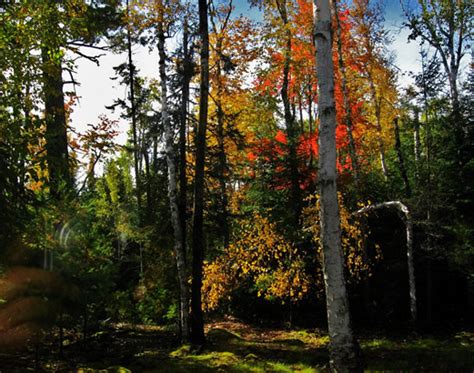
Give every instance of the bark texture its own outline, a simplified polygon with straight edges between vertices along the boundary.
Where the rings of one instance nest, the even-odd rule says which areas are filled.
[[[332,42],[331,9],[329,0],[314,0],[315,21],[314,38],[316,45],[316,56],[318,81],[319,133],[319,168],[318,177],[320,196],[321,243],[323,254],[323,265],[326,295],[328,325],[330,340],[330,365],[332,370],[338,372],[352,372],[361,370],[358,347],[352,332],[348,300],[344,276],[344,265],[341,241],[340,219],[337,195],[336,174],[336,116],[334,94],[334,69],[332,59]]]
[[[180,300],[180,325],[182,341],[187,343],[190,337],[189,330],[189,295],[186,272],[185,253],[185,249],[183,246],[183,231],[180,216],[180,211],[178,203],[177,180],[177,175],[174,145],[174,136],[170,121],[167,98],[167,84],[166,63],[165,38],[163,21],[158,21],[158,37],[159,67],[161,91],[161,112],[166,144],[166,157],[168,172],[168,192],[171,214],[171,220],[174,236],[174,250],[177,266]]]
[[[55,60],[53,56],[59,54],[59,48],[51,47],[53,48],[46,47],[42,49],[45,108],[46,130],[46,146],[50,193],[55,199],[60,199],[62,192],[72,186],[72,177],[70,172],[68,150],[66,115],[64,107],[64,98],[61,59]]]
[[[187,16],[185,16],[183,27],[183,73],[182,94],[180,108],[179,148],[179,199],[180,215],[182,230],[182,246],[185,251],[187,246],[186,232],[187,220],[186,216],[187,212],[187,191],[188,189],[186,173],[187,166],[186,153],[187,144],[186,137],[190,84],[193,74],[192,53],[189,47],[189,29]]]
[[[201,47],[200,54],[201,62],[200,85],[199,121],[196,136],[195,179],[194,187],[193,220],[192,240],[193,246],[192,275],[191,316],[191,342],[197,345],[203,345],[205,341],[202,302],[201,298],[202,294],[203,266],[204,249],[203,226],[204,180],[204,172],[206,148],[206,135],[208,116],[209,72],[209,46],[208,23],[208,9],[206,0],[199,0],[199,30],[201,41]]]

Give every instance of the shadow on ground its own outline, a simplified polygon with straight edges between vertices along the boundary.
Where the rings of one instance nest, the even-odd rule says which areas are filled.
[[[87,373],[92,372],[248,372],[326,372],[328,357],[328,336],[317,330],[281,330],[256,328],[236,321],[226,321],[210,324],[207,328],[208,345],[199,353],[194,352],[189,346],[179,346],[177,335],[171,330],[157,327],[130,325],[119,325],[109,326],[101,331],[92,335],[84,342],[71,333],[66,336],[66,343],[63,356],[58,355],[57,338],[51,335],[39,348],[37,360],[35,348],[16,354],[0,354],[0,372],[22,372],[35,370],[51,372],[62,371]],[[464,332],[445,337],[379,338],[366,337],[361,339],[361,345],[366,359],[368,372],[399,372],[440,371],[472,372],[474,367],[474,333]]]

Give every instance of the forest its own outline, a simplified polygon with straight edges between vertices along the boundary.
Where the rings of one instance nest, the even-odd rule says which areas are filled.
[[[0,372],[412,372],[427,371],[472,372],[474,368],[474,102],[473,2],[465,0],[0,0]],[[91,124],[76,118],[83,98],[76,91],[86,77],[77,66],[87,61],[98,78],[109,55],[120,61],[108,78],[119,98],[99,96],[102,113]],[[416,67],[411,70],[397,56],[407,45],[416,46]],[[144,57],[155,69],[152,76],[141,71]],[[400,28],[388,26],[397,8]],[[98,82],[92,89],[100,93],[104,88]],[[407,35],[394,49],[394,39]]]

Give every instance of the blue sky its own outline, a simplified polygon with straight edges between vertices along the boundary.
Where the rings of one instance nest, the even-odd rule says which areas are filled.
[[[118,119],[119,113],[111,113],[104,106],[112,104],[115,98],[126,98],[127,88],[110,79],[114,74],[113,67],[126,61],[126,55],[114,55],[110,53],[101,58],[99,67],[87,60],[78,61],[76,80],[82,84],[76,89],[80,100],[71,117],[73,127],[80,131],[84,131],[89,123],[97,123],[99,115],[104,114],[114,119]],[[400,28],[403,20],[399,0],[385,0],[386,27],[392,31],[394,42],[389,48],[396,52],[396,65],[403,71],[419,71],[418,54],[418,46],[416,42],[407,43],[408,31]],[[142,75],[154,78],[158,78],[158,57],[156,49],[151,52],[146,48],[134,47],[134,59]],[[259,11],[249,6],[246,0],[234,0],[235,12],[236,16],[242,14],[251,18],[259,18]],[[119,131],[122,131],[118,141],[124,144],[129,124],[121,120]],[[409,81],[407,76],[401,76],[401,83],[405,86]]]

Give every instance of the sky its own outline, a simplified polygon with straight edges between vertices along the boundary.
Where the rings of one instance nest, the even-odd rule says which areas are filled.
[[[84,59],[77,61],[76,80],[81,83],[76,88],[76,93],[79,97],[79,102],[74,108],[71,118],[72,125],[78,132],[84,132],[87,128],[87,124],[96,124],[100,115],[105,114],[112,119],[119,119],[119,114],[118,110],[114,113],[104,107],[110,105],[118,98],[125,99],[128,89],[124,86],[120,86],[117,80],[110,80],[114,75],[113,67],[127,61],[126,54],[116,55],[107,52],[106,55],[100,58],[100,66]],[[388,47],[395,52],[396,65],[402,72],[411,71],[419,71],[419,48],[416,42],[407,43],[408,31],[402,28],[403,18],[399,0],[385,0],[385,8],[386,28],[392,31],[393,43]],[[140,71],[140,75],[158,79],[158,54],[155,47],[151,52],[147,48],[135,46],[134,51],[134,61]],[[250,8],[246,0],[234,0],[235,12],[237,16],[241,14],[250,18],[259,19],[259,11],[254,8]],[[129,123],[120,119],[119,129],[120,134],[117,139],[120,144],[125,144]],[[400,74],[400,83],[405,86],[410,82],[409,77]]]

